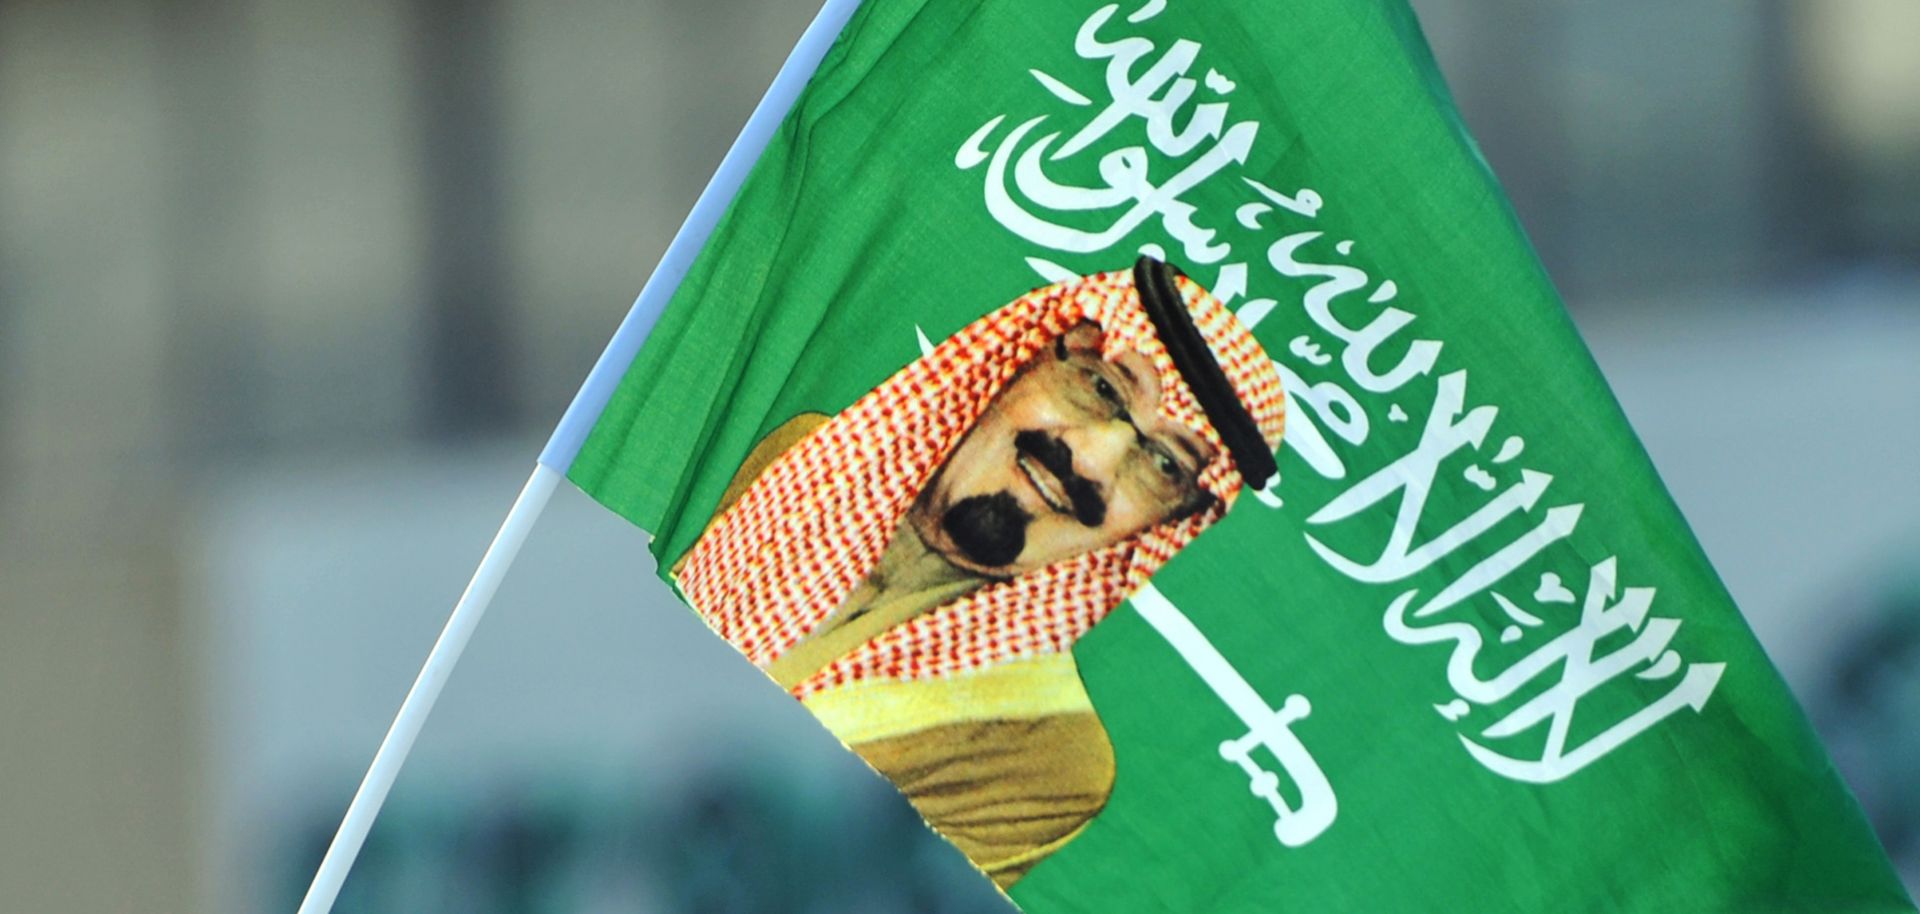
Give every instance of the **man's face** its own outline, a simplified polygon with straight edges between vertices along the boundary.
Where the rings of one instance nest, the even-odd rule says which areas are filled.
[[[1208,506],[1213,497],[1197,484],[1198,471],[1214,458],[1214,450],[1193,432],[1161,416],[1159,378],[1145,357],[1130,351],[1111,363],[1100,359],[1102,331],[1093,323],[1080,323],[1032,361],[997,396],[922,492],[907,516],[917,532],[933,548],[958,566],[994,577],[1010,577],[1120,541],[1147,528]]]

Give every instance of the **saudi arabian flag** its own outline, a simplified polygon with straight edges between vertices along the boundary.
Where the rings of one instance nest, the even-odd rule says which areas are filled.
[[[669,288],[670,302],[577,449],[556,463],[576,485],[650,533],[661,572],[701,617],[880,773],[1027,912],[1512,911],[1914,911],[1856,806],[1657,478],[1452,105],[1411,12],[1401,0],[874,0],[834,2],[800,90],[734,193]]]

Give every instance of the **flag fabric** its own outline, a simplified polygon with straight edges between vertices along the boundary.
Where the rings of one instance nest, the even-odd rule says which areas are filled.
[[[1403,0],[1073,2],[1054,0],[868,0],[854,8],[712,230],[565,470],[579,487],[650,533],[661,572],[705,621],[812,711],[1027,911],[1914,911],[1864,819],[1659,482],[1459,119]]]

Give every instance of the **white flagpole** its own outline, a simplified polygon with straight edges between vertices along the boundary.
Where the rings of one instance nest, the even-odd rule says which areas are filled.
[[[546,465],[537,465],[490,545],[413,684],[358,789],[300,907],[299,914],[325,914],[329,912],[378,813],[444,685],[520,549],[563,475]]]

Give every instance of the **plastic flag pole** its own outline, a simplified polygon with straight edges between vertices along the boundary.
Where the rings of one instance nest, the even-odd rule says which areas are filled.
[[[434,704],[511,565],[563,475],[544,465],[538,465],[513,505],[456,606],[395,717],[347,811],[299,908],[300,914],[324,914],[330,910],[371,827]]]
[[[646,336],[782,121],[857,8],[861,0],[827,0],[795,46],[705,188],[543,450],[540,461],[483,558],[381,744],[299,908],[299,914],[328,914],[380,809],[446,681],[524,541]]]

